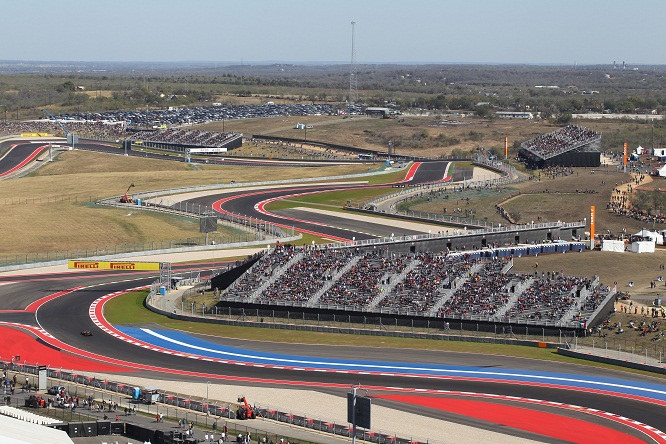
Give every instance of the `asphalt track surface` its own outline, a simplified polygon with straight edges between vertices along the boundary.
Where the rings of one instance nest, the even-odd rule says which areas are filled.
[[[81,273],[69,278],[60,275],[15,278],[23,285],[20,289],[3,295],[1,310],[20,310],[44,296],[44,292],[55,292],[86,285],[93,281],[121,280],[75,291],[53,299],[41,306],[34,315],[17,312],[0,312],[0,320],[34,325],[38,324],[56,338],[74,347],[128,363],[138,363],[161,368],[168,373],[186,372],[191,374],[178,375],[178,379],[196,381],[205,378],[223,379],[225,383],[258,383],[263,380],[271,385],[281,385],[298,388],[310,388],[340,394],[346,391],[348,386],[359,383],[367,387],[405,387],[418,390],[447,390],[459,392],[485,393],[539,399],[588,407],[626,416],[643,423],[660,428],[666,413],[666,407],[624,397],[568,389],[474,380],[409,378],[393,376],[310,372],[223,364],[183,358],[137,347],[100,331],[89,317],[89,305],[101,296],[125,289],[129,286],[141,286],[153,281],[153,277],[129,282],[123,281],[132,275],[128,273]],[[556,363],[494,356],[490,359],[486,356],[463,353],[435,352],[416,350],[382,350],[364,347],[338,347],[280,344],[217,338],[215,341],[240,348],[327,358],[428,363],[491,368],[495,370],[520,368],[527,370],[570,373],[586,376],[621,378],[630,381],[656,383],[654,378],[621,374],[613,371],[570,366]],[[490,427],[482,421],[469,419],[444,411],[410,405],[408,409],[435,418],[449,420],[479,427]],[[384,405],[405,409],[405,403],[387,401],[379,401]],[[94,331],[93,337],[81,337],[80,330]],[[517,431],[511,431],[515,436],[526,436]],[[48,290],[32,292],[32,288]]]
[[[301,218],[291,210],[271,212],[265,209],[265,205],[276,200],[286,198],[294,198],[302,195],[369,188],[377,188],[377,186],[339,183],[328,185],[308,185],[270,190],[234,191],[209,195],[183,201],[179,205],[186,203],[188,206],[210,208],[222,214],[231,214],[248,219],[259,219],[287,229],[293,227],[297,231],[315,235],[336,241],[347,242],[354,240],[361,240],[407,234],[421,234],[415,231],[388,227],[386,225],[357,221],[352,222],[344,217],[318,216],[307,215],[307,218]],[[407,174],[410,179],[408,185],[414,185],[444,181],[449,162],[442,161],[420,162],[411,167]],[[385,185],[389,194],[393,185]]]
[[[333,165],[343,163],[351,163],[355,161],[313,161],[281,160],[259,159],[228,158],[212,157],[208,158],[198,157],[191,157],[190,163],[213,164],[223,166],[266,166],[289,167],[299,166],[320,167]],[[74,146],[78,149],[114,155],[123,155],[161,160],[165,160],[181,162],[186,162],[185,154],[179,155],[149,151],[146,151],[136,146],[125,153],[122,147],[111,143],[105,143],[87,139],[80,139],[79,143]],[[58,139],[59,143],[64,143],[64,139]]]
[[[17,145],[18,149],[12,150],[11,155],[0,159],[0,177],[23,167],[30,161],[30,147],[46,146],[50,142],[57,144],[65,145],[66,139],[49,137],[30,140],[31,141],[16,139],[0,142],[0,153],[7,151],[13,145]],[[125,152],[122,148],[111,143],[104,143],[81,138],[74,148],[88,151],[114,155],[123,155],[161,160],[167,160],[181,162],[185,162],[185,156],[145,151],[136,148]],[[276,166],[289,167],[306,165],[310,167],[317,166],[328,166],[333,164],[346,162],[274,161],[258,159],[218,158],[208,158],[192,157],[191,163],[213,164],[224,166]]]
[[[49,142],[43,142],[37,143],[12,141],[0,143],[0,153],[7,153],[0,157],[0,178],[8,175],[19,170],[28,164],[32,160],[38,156],[47,146]]]
[[[666,404],[598,391],[582,390],[553,385],[536,385],[514,382],[458,378],[417,378],[398,375],[322,372],[260,367],[194,360],[137,347],[100,331],[90,317],[90,305],[101,296],[152,282],[155,277],[135,278],[136,274],[118,272],[114,273],[83,273],[41,276],[23,276],[0,279],[8,284],[0,286],[0,321],[40,326],[57,339],[73,347],[123,362],[140,364],[160,374],[179,373],[177,379],[200,380],[202,376],[209,378],[224,379],[226,383],[251,383],[315,389],[340,394],[346,392],[349,386],[355,384],[376,388],[379,394],[382,387],[400,387],[413,391],[446,391],[480,393],[547,400],[560,403],[586,407],[625,416],[656,428],[663,428],[666,415]],[[619,378],[637,385],[644,383],[660,385],[663,381],[653,378],[555,363],[494,356],[490,357],[460,353],[365,348],[359,347],[333,347],[279,344],[222,339],[217,339],[225,344],[253,350],[269,349],[294,355],[381,361],[426,363],[481,367],[497,369],[522,369],[528,371],[574,373],[580,376]],[[285,195],[285,189],[238,196],[220,195],[189,201],[249,216],[262,209],[261,203]],[[395,399],[378,399],[379,403],[401,409],[405,409],[435,418],[450,420],[480,427],[491,427],[488,422],[422,405],[406,404]],[[309,221],[295,221],[296,217],[272,215],[260,213],[263,220],[271,216],[276,223],[287,222],[298,230],[315,229],[328,237],[348,239],[350,232],[333,224],[314,224]],[[42,297],[82,286],[76,291],[67,292],[46,302],[34,314],[23,310]],[[416,181],[442,181],[442,169],[425,167],[423,176],[414,175]],[[319,192],[348,186],[333,185],[322,187],[298,187],[291,191],[306,192]],[[509,434],[540,439],[544,436],[520,430],[507,430]],[[373,236],[360,230],[355,232],[357,239]],[[81,337],[81,330],[95,331],[92,337]],[[627,432],[641,439],[647,438],[638,432]],[[93,282],[104,282],[92,287],[87,287]],[[20,155],[11,162],[19,162]]]
[[[191,205],[207,206],[222,214],[233,214],[247,218],[260,219],[287,229],[293,226],[295,230],[310,234],[318,235],[325,238],[338,241],[351,241],[354,236],[358,240],[375,238],[380,236],[367,233],[369,229],[367,224],[358,226],[353,231],[340,227],[331,217],[322,222],[315,222],[311,220],[294,218],[266,211],[262,207],[262,203],[278,199],[286,195],[292,198],[300,195],[330,191],[353,190],[368,187],[364,185],[340,185],[314,186],[304,186],[274,190],[250,191],[242,194],[234,193],[228,193],[206,196],[186,201]]]

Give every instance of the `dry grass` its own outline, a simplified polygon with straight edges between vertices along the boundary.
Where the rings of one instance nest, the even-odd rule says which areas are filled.
[[[448,193],[449,199],[444,199],[445,193],[429,201],[419,200],[410,205],[411,210],[438,213],[442,213],[445,206],[449,214],[454,208],[469,209],[475,211],[475,218],[481,220],[487,217],[489,221],[499,223],[508,222],[495,212],[495,205],[499,204],[515,217],[517,222],[522,223],[539,220],[550,221],[572,221],[590,219],[590,205],[595,205],[597,209],[597,232],[611,231],[617,233],[625,229],[630,232],[636,232],[645,227],[643,222],[614,214],[606,209],[613,190],[617,184],[631,180],[630,175],[619,172],[613,167],[599,169],[581,168],[574,168],[574,174],[553,179],[542,175],[540,182],[538,176],[533,180],[511,185],[499,193],[495,191],[466,191],[462,193]],[[654,187],[666,187],[666,179],[656,177],[654,182],[647,185]],[[594,191],[594,193],[585,193],[585,189]],[[470,202],[463,201],[469,196]]]
[[[60,196],[64,190],[58,188],[49,190],[49,181],[73,183],[66,192],[77,194],[92,195],[88,190],[95,190],[99,196],[122,194],[130,182],[135,184],[134,193],[145,191],[205,184],[226,183],[231,180],[241,183],[267,180],[282,180],[351,174],[367,171],[367,166],[359,164],[339,166],[315,167],[262,167],[198,165],[133,157],[115,156],[83,151],[64,152],[56,161],[38,170],[33,176],[13,183],[16,191],[27,197],[49,195]],[[30,188],[41,181],[47,182],[46,187]]]
[[[457,119],[470,125],[437,125],[443,118],[434,116],[405,116],[401,119],[381,119],[357,116],[348,118],[325,116],[306,116],[269,119],[255,119],[231,120],[224,123],[224,130],[252,134],[268,135],[301,139],[305,137],[304,131],[294,129],[295,124],[299,122],[314,126],[307,130],[307,140],[327,142],[356,147],[386,151],[388,139],[401,140],[408,144],[419,134],[425,130],[428,136],[427,140],[421,140],[419,148],[397,148],[398,154],[431,156],[435,157],[450,154],[454,149],[469,151],[479,146],[504,148],[504,138],[508,135],[510,144],[515,140],[524,140],[554,130],[556,126],[540,121],[532,121]],[[441,135],[460,140],[460,144],[452,146],[438,146],[436,138]],[[223,125],[221,121],[199,126],[211,130],[221,130]],[[470,136],[470,132],[477,133]]]
[[[617,313],[610,317],[612,323],[622,322],[625,332],[618,334],[616,329],[604,329],[607,338],[600,338],[596,335],[583,339],[578,343],[590,346],[603,347],[607,344],[609,350],[617,350],[619,346],[624,351],[634,351],[641,356],[647,348],[650,357],[657,358],[660,352],[666,357],[666,340],[659,339],[659,333],[649,333],[643,336],[639,330],[634,330],[629,327],[630,319],[639,324],[644,321],[648,323],[655,321],[662,332],[666,329],[666,318],[651,318],[649,314],[642,316],[640,306],[650,308],[654,299],[660,297],[666,301],[666,286],[663,281],[658,283],[658,276],[666,276],[666,272],[658,269],[660,264],[666,264],[666,249],[662,248],[651,254],[618,253],[594,251],[574,253],[543,255],[537,257],[526,257],[514,259],[514,272],[534,273],[536,261],[540,271],[562,271],[566,274],[582,276],[598,275],[602,284],[612,286],[617,282],[617,290],[631,294],[631,300],[616,303]],[[630,301],[638,307],[638,314],[625,314],[621,312],[621,305],[628,305]],[[651,281],[656,281],[656,288],[651,288]],[[629,281],[635,282],[633,288],[628,285]]]
[[[617,290],[643,295],[646,300],[651,300],[659,294],[666,295],[666,287],[663,282],[655,289],[650,289],[650,282],[657,279],[660,274],[666,277],[666,272],[658,270],[661,263],[666,264],[666,249],[659,249],[653,254],[640,254],[591,251],[576,253],[541,255],[537,258],[533,257],[515,258],[514,263],[514,272],[534,272],[534,266],[537,261],[539,271],[562,271],[568,275],[589,276],[598,275],[603,284],[613,286],[614,281],[618,281]],[[630,280],[636,284],[632,288],[627,285]]]
[[[307,139],[311,141],[320,141],[377,150],[386,151],[390,139],[402,143],[404,147],[398,146],[397,151],[400,154],[430,156],[434,157],[450,155],[454,150],[469,151],[479,146],[504,150],[505,137],[509,138],[510,153],[515,153],[513,146],[514,142],[521,142],[554,130],[560,127],[546,121],[536,120],[530,121],[444,117],[433,115],[423,116],[403,116],[399,119],[381,119],[356,116],[345,119],[341,117],[323,116],[285,117],[270,119],[255,119],[229,120],[224,123],[225,130],[252,134],[269,135],[301,139],[305,136],[304,131],[293,129],[297,122],[305,123],[314,127],[307,130]],[[631,135],[637,124],[632,122],[594,120],[574,122],[607,135],[625,134]],[[458,139],[460,143],[450,146],[444,146],[436,139],[440,136]],[[223,126],[222,121],[203,125],[197,127],[213,130],[221,130]],[[621,150],[621,146],[611,146],[603,145],[603,149]],[[425,130],[427,138],[419,140],[414,139]],[[458,121],[465,125],[451,125],[442,121]],[[246,98],[256,102],[258,98]],[[417,145],[408,149],[407,145]]]
[[[138,193],[147,191],[221,182],[226,183],[232,178],[239,183],[265,180],[269,177],[273,179],[286,179],[348,174],[367,170],[367,166],[357,165],[313,168],[221,167],[204,165],[199,168],[193,168],[183,163],[119,156],[113,156],[82,151],[64,152],[55,162],[43,167],[30,177],[2,182],[3,198],[0,198],[0,209],[3,213],[3,228],[0,232],[0,255],[11,255],[23,253],[39,253],[90,248],[103,248],[110,245],[182,239],[201,236],[197,221],[147,212],[92,207],[91,202],[98,198],[123,194],[130,183],[136,184],[131,192]]]

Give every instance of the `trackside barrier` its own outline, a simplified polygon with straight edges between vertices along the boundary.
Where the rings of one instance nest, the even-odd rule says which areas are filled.
[[[573,349],[558,347],[556,353],[566,356],[608,364],[620,366],[639,370],[658,373],[666,375],[666,364],[660,361],[656,365],[648,362],[647,358],[640,362],[621,358],[623,352],[617,352],[618,357],[616,358],[609,355],[614,353],[612,349],[607,356],[589,352],[584,349]],[[636,356],[642,358],[642,356],[631,353],[635,359]]]
[[[174,420],[183,419],[209,429],[221,419],[227,424],[230,438],[237,433],[248,432],[257,437],[275,437],[274,443],[279,442],[279,438],[273,433],[234,422],[226,422],[237,419],[238,402],[224,402],[151,388],[139,387],[115,381],[105,380],[62,370],[48,368],[47,377],[52,379],[52,385],[62,385],[68,393],[76,393],[80,397],[92,396],[97,401],[110,401],[112,393],[121,400],[118,404],[121,413],[125,407],[135,408],[137,413],[153,416],[160,413],[166,418]],[[256,404],[253,407],[257,417],[265,418],[292,425],[345,437],[352,437],[351,425],[346,423],[342,424],[310,417],[301,413],[286,412],[267,406]],[[358,429],[356,437],[365,441],[381,444],[387,443],[406,444],[413,444],[415,440],[379,432]],[[36,365],[4,362],[3,367],[5,371],[36,376],[38,369]],[[157,394],[157,402],[150,404],[142,403],[135,399],[137,387],[140,392],[148,390]],[[78,420],[76,415],[67,415],[68,409],[63,409],[63,418],[72,421]],[[79,414],[78,421],[81,422],[81,416],[85,416],[85,408],[79,407],[84,412]],[[438,442],[423,437],[421,442]]]
[[[255,247],[265,247],[269,241],[265,239],[244,241],[221,244],[188,246],[169,248],[167,244],[163,249],[158,247],[157,243],[145,244],[140,244],[143,249],[133,249],[129,248],[124,251],[114,250],[105,255],[105,249],[87,250],[80,250],[64,252],[60,254],[56,254],[56,257],[44,255],[25,256],[25,261],[22,256],[16,256],[16,262],[10,263],[6,258],[4,264],[0,260],[0,271],[8,271],[41,267],[67,264],[69,260],[77,259],[100,260],[126,259],[132,257],[148,255],[168,254],[184,252],[203,251],[213,251],[225,249]],[[297,234],[284,238],[280,238],[281,242],[286,243],[303,238],[301,234]]]

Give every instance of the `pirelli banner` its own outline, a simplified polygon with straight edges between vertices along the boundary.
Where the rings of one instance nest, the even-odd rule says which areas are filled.
[[[48,133],[21,133],[21,137],[52,137],[53,135],[54,134]]]
[[[125,270],[148,271],[153,271],[160,270],[160,262],[137,262],[115,261],[84,261],[70,260],[68,263],[68,269],[84,269],[107,270]]]

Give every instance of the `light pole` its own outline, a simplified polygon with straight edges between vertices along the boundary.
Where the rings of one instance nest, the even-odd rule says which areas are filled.
[[[206,399],[207,411],[209,408],[208,406],[209,402],[209,387],[210,381],[207,381],[206,392]]]

